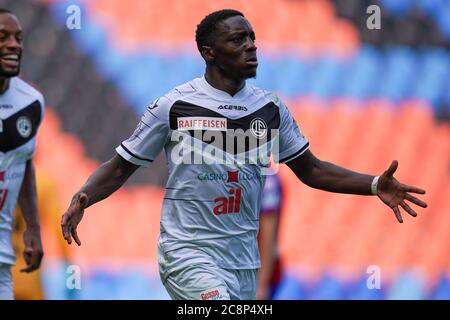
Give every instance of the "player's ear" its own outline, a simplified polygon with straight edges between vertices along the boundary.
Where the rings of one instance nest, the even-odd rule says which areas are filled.
[[[206,62],[207,62],[211,63],[215,61],[215,55],[214,50],[212,47],[208,46],[202,46],[202,55]]]

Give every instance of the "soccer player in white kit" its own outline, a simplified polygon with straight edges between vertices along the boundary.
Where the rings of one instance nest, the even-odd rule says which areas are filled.
[[[276,162],[287,164],[301,181],[314,188],[335,192],[377,196],[393,210],[400,221],[399,205],[412,216],[417,215],[403,200],[408,200],[420,206],[427,206],[424,202],[412,196],[408,192],[424,193],[425,191],[401,184],[393,177],[398,162],[393,162],[387,171],[376,177],[354,172],[317,159],[309,149],[309,142],[302,134],[287,108],[276,95],[246,84],[246,79],[255,77],[258,66],[254,31],[242,13],[234,10],[221,10],[207,15],[197,27],[196,36],[197,47],[206,63],[205,75],[177,87],[154,102],[148,107],[132,136],[117,147],[117,155],[96,170],[81,189],[75,194],[69,207],[62,217],[63,236],[70,245],[73,240],[80,245],[77,228],[86,208],[112,194],[141,166],[148,166],[163,149],[167,158],[169,173],[162,209],[158,245],[160,276],[172,299],[256,299],[257,273],[260,264],[257,241],[261,197],[270,154]],[[249,140],[238,140],[244,136]]]
[[[13,216],[13,212],[18,202],[21,207],[27,227],[24,236],[25,248],[24,255],[27,266],[20,271],[31,272],[39,268],[43,254],[37,210],[37,200],[34,167],[32,157],[35,150],[37,129],[42,120],[44,109],[44,102],[42,94],[17,77],[20,70],[20,63],[22,52],[22,32],[20,24],[16,16],[6,9],[0,9],[0,300],[13,299],[13,291],[11,269],[15,262],[15,256],[11,241]]]

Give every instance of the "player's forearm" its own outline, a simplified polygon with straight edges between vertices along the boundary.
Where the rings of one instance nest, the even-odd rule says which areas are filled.
[[[313,168],[309,178],[308,185],[315,188],[331,192],[364,195],[372,195],[371,186],[374,176],[363,174],[349,170],[331,163],[322,161],[319,161]]]
[[[102,164],[88,179],[78,193],[74,195],[74,200],[82,193],[86,194],[88,198],[86,208],[108,197],[121,187],[137,168],[138,167],[121,158],[121,157],[117,155],[110,160]]]
[[[260,218],[260,249],[261,267],[258,274],[258,282],[260,286],[264,286],[265,288],[269,288],[273,272],[277,258],[277,246],[278,226],[279,212],[275,212],[271,213],[267,213]]]
[[[23,216],[26,223],[28,229],[35,229],[39,230],[39,221],[37,209],[37,198],[35,174],[34,166],[32,160],[29,160],[26,165],[25,172],[21,188],[19,193],[18,202],[19,205],[22,210]]]

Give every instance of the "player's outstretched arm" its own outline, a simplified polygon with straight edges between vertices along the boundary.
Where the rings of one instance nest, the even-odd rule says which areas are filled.
[[[78,245],[82,245],[77,234],[77,227],[83,217],[84,209],[108,197],[122,186],[125,182],[136,170],[139,166],[133,164],[127,161],[117,154],[112,159],[102,164],[89,178],[82,188],[73,197],[69,207],[62,217],[61,225],[64,239],[70,244],[72,243],[72,237]]]
[[[289,162],[287,164],[301,181],[311,187],[331,192],[364,195],[372,195],[372,183],[376,177],[369,175],[358,173],[318,159],[314,156],[310,150],[306,150],[303,154]],[[407,213],[414,217],[418,214],[405,202],[407,200],[421,207],[426,208],[427,204],[423,201],[411,195],[411,193],[425,194],[425,190],[416,187],[403,184],[396,180],[393,175],[398,167],[398,161],[393,161],[390,166],[379,178],[376,190],[377,196],[387,205],[392,209],[399,222],[402,224],[403,220],[400,213],[399,206],[403,208]]]

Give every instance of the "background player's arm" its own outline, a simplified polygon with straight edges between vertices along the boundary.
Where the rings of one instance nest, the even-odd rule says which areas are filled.
[[[303,154],[287,163],[290,168],[302,182],[309,186],[314,188],[332,192],[362,195],[372,195],[371,186],[374,176],[358,173],[338,166],[328,162],[322,161],[315,157],[310,150],[306,150]],[[393,177],[398,165],[398,161],[393,161],[390,166],[380,177],[378,181],[377,196],[387,205],[392,209],[400,223],[403,222],[398,206],[400,206],[409,214],[414,217],[418,214],[406,204],[405,199],[417,205],[425,208],[428,204],[409,194],[409,192],[422,194],[426,194],[424,190],[415,187],[402,184]]]
[[[136,170],[139,166],[133,164],[127,161],[117,154],[112,159],[102,164],[88,179],[81,189],[73,197],[70,206],[64,214],[61,223],[64,238],[70,245],[72,242],[72,236],[78,245],[82,245],[76,231],[78,225],[82,218],[84,213],[84,209],[106,198],[119,189]]]
[[[18,203],[22,210],[23,216],[26,223],[26,229],[23,236],[25,246],[24,253],[24,258],[27,265],[24,269],[20,270],[23,272],[31,272],[39,268],[40,266],[43,255],[43,251],[40,233],[40,228],[37,207],[37,199],[36,184],[34,164],[32,160],[28,160],[26,164],[25,172],[18,199]]]
[[[279,217],[280,213],[278,212],[268,212],[260,216],[260,243],[259,247],[260,249],[261,267],[258,275],[258,279],[257,300],[264,300],[269,299],[271,280],[277,258],[278,230]]]

